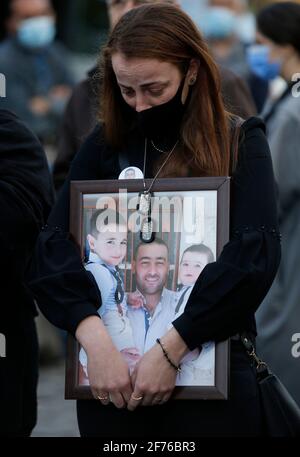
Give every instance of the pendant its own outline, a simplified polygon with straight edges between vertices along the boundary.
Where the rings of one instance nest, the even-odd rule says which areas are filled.
[[[143,217],[141,224],[140,237],[141,241],[145,243],[151,243],[154,239],[155,236],[153,230],[153,222],[151,218],[151,201],[152,193],[145,191],[139,194],[139,198],[138,211]]]
[[[144,177],[143,173],[139,168],[134,166],[130,166],[122,170],[120,174],[118,179],[143,179]]]
[[[150,243],[154,241],[155,236],[155,232],[153,232],[153,222],[150,216],[143,218],[141,225],[140,238],[142,242],[146,243]]]
[[[139,200],[138,209],[139,213],[143,215],[144,216],[150,216],[151,210],[151,200],[152,194],[148,192],[144,191],[146,192],[141,192],[139,195]]]

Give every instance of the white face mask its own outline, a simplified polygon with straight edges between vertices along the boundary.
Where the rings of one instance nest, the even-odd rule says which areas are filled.
[[[206,8],[208,3],[208,0],[180,0],[179,2],[181,7],[194,21],[197,24]]]
[[[202,15],[201,20],[197,25],[198,25],[205,38],[210,40],[217,39],[225,39],[234,35],[235,35],[236,21],[236,15],[232,11],[227,8],[213,6],[206,9]]]
[[[254,42],[255,42],[256,26],[255,16],[251,13],[250,12],[248,13],[242,14],[237,16],[236,29],[236,33],[242,43],[246,44],[250,44]]]
[[[47,47],[53,42],[56,32],[55,22],[53,18],[49,16],[40,16],[27,19],[22,21],[19,26],[17,32],[17,37],[20,43],[25,47],[34,49]]]

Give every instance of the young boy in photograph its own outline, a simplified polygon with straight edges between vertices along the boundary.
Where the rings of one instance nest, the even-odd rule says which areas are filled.
[[[178,279],[179,279],[178,296],[178,302],[175,310],[175,314],[181,315],[184,309],[193,287],[200,274],[206,265],[214,261],[214,255],[209,247],[201,243],[189,246],[183,253],[180,261]]]
[[[97,283],[101,296],[102,304],[98,312],[112,339],[117,349],[121,352],[129,366],[129,368],[133,368],[140,356],[137,349],[135,348],[131,325],[127,315],[127,306],[125,288],[118,267],[122,262],[126,254],[127,248],[127,225],[120,213],[110,209],[96,210],[91,219],[90,226],[90,232],[87,236],[88,245],[90,250],[89,259],[85,266],[86,270],[92,273]],[[81,347],[79,359],[85,373],[87,376],[87,357],[85,351]]]
[[[196,244],[190,246],[183,252],[180,263],[178,276],[179,282],[178,295],[178,299],[174,315],[174,319],[180,316],[183,312],[194,285],[205,266],[209,263],[214,261],[214,256],[210,248],[203,244]],[[181,365],[181,371],[177,377],[176,385],[197,385],[205,383],[209,384],[213,384],[214,380],[214,353],[213,351],[214,345],[211,341],[203,344],[200,352],[196,349],[186,355],[183,359]]]

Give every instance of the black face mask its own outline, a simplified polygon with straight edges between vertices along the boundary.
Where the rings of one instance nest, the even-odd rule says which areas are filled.
[[[181,99],[185,79],[184,77],[174,97],[166,103],[144,110],[138,113],[136,113],[138,126],[141,132],[145,137],[153,140],[158,139],[178,136],[181,122],[183,117],[186,105],[183,105]]]

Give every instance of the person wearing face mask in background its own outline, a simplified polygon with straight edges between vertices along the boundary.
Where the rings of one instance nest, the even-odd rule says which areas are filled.
[[[58,152],[53,169],[53,178],[56,191],[58,192],[62,186],[69,170],[71,162],[82,143],[96,123],[97,71],[96,65],[88,74],[88,78],[78,84],[74,89],[65,111],[60,131],[58,148]],[[244,118],[254,115],[257,111],[249,89],[242,79],[237,76],[231,71],[223,67],[220,67],[221,74],[222,92],[228,110]],[[199,16],[198,11],[198,7],[202,11],[201,5],[203,1],[199,0],[199,3],[193,0],[106,0],[110,25],[112,29],[124,13],[131,9],[147,3],[162,3],[180,6],[193,18]]]
[[[251,44],[254,40],[256,27],[254,14],[249,9],[248,0],[180,0],[180,5],[193,19],[197,23],[202,20],[202,16],[206,11],[208,6],[213,6],[226,8],[232,11],[236,15],[237,19],[235,26],[236,33],[242,43],[246,45]]]
[[[55,189],[58,192],[62,186],[69,170],[71,162],[83,141],[92,130],[97,121],[96,117],[97,105],[96,101],[97,95],[97,66],[96,65],[88,71],[87,78],[80,82],[75,86],[65,109],[59,132],[57,157],[56,157],[53,168],[53,178]],[[155,2],[168,3],[176,3],[176,0],[105,0],[107,5],[107,10],[110,27],[112,29],[121,17],[124,14],[131,9],[147,3]]]
[[[255,23],[252,23],[250,17],[252,17],[251,13],[247,13],[246,6],[244,0],[207,0],[206,7],[202,9],[201,14],[197,15],[197,20],[196,22],[206,39],[213,55],[218,64],[232,71],[244,80],[250,90],[258,112],[260,111],[265,101],[268,90],[268,83],[259,77],[252,73],[246,58],[246,48],[255,39]],[[240,25],[245,22],[247,23],[242,29],[244,33],[242,35]]]
[[[262,304],[257,314],[257,319],[259,330],[258,351],[290,391],[300,406],[299,360],[292,351],[292,346],[296,343],[295,336],[300,330],[300,308],[299,304],[300,292],[299,272],[300,244],[299,240],[300,226],[300,155],[299,142],[300,120],[300,5],[292,2],[281,2],[267,7],[259,12],[257,18],[257,40],[259,44],[257,48],[259,53],[253,61],[253,70],[257,70],[259,74],[267,79],[272,79],[279,75],[286,81],[287,88],[277,100],[267,103],[261,115],[265,121],[279,193],[279,206],[280,228],[282,235],[282,258],[278,273],[271,289]]]
[[[210,0],[210,6],[223,7],[228,9],[234,14],[236,19],[235,24],[235,33],[239,39],[242,44],[247,45],[252,44],[255,39],[256,26],[254,14],[250,11],[249,7],[248,0]]]
[[[3,108],[9,109],[15,112],[44,143],[54,142],[56,138],[56,131],[67,100],[70,95],[73,79],[68,69],[67,57],[65,51],[58,43],[54,42],[56,32],[54,11],[49,0],[11,0],[9,6],[9,15],[6,21],[6,26],[8,37],[2,44],[0,50],[0,72],[5,75],[7,83],[7,93],[2,102]]]

